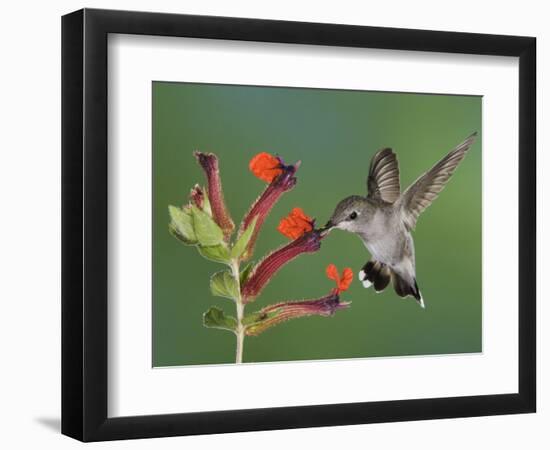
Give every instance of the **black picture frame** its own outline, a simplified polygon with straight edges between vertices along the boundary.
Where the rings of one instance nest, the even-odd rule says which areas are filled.
[[[84,9],[62,17],[62,433],[83,441],[91,441],[356,424],[535,412],[536,406],[536,58],[536,38],[528,37],[448,32],[250,19]],[[107,38],[109,33],[160,36],[168,36],[350,47],[511,56],[519,57],[519,273],[518,303],[519,307],[519,392],[505,394],[306,406],[107,418],[108,385],[107,372],[107,257],[108,253],[107,208]]]

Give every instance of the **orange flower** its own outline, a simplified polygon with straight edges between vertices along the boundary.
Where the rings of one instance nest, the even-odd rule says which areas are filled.
[[[301,208],[293,208],[290,214],[281,220],[277,229],[281,233],[287,237],[294,240],[297,239],[307,232],[311,231],[313,228],[313,221],[311,217],[307,216]]]
[[[336,289],[337,292],[342,292],[346,291],[349,287],[353,279],[353,271],[349,268],[344,268],[342,273],[342,277],[339,276],[338,270],[334,264],[329,264],[326,269],[326,274],[328,278],[334,280],[337,286]]]
[[[255,176],[264,181],[270,183],[279,175],[284,171],[280,159],[266,152],[261,152],[254,156],[249,163],[249,168]]]

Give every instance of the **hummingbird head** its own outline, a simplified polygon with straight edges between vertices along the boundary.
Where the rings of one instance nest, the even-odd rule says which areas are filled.
[[[355,233],[359,232],[363,230],[368,219],[368,210],[369,206],[366,198],[358,195],[353,195],[344,199],[338,203],[328,222],[323,228],[323,229],[327,231],[333,228],[336,228]]]

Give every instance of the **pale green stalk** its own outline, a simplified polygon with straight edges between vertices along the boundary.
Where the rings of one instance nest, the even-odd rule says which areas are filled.
[[[233,259],[231,263],[232,272],[236,282],[237,288],[238,296],[235,300],[236,304],[237,316],[237,327],[235,331],[237,341],[236,344],[236,363],[238,364],[242,363],[243,355],[243,351],[245,332],[245,328],[243,324],[244,313],[245,305],[242,300],[240,281],[240,270],[239,263],[238,259]]]

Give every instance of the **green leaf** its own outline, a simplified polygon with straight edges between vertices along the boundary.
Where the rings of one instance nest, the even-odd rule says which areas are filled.
[[[189,211],[171,205],[168,207],[171,220],[169,227],[170,232],[183,242],[189,245],[197,244],[197,237],[194,228],[194,220]]]
[[[193,219],[194,230],[197,240],[201,246],[216,246],[223,242],[223,233],[221,229],[207,213],[193,205],[191,208]]]
[[[231,251],[231,258],[235,259],[239,258],[244,252],[246,249],[254,231],[254,230],[258,216],[256,216],[252,221],[244,232],[243,232],[234,245]]]
[[[188,239],[180,233],[173,223],[170,223],[168,229],[169,227],[169,232],[170,234],[181,242],[186,245],[193,246],[197,244],[197,242],[196,241],[192,241]]]
[[[243,286],[248,279],[254,266],[255,265],[251,262],[252,263],[248,263],[240,273],[240,285]]]
[[[202,246],[197,246],[199,253],[205,258],[217,262],[228,264],[231,262],[230,253],[228,249],[225,244],[218,244],[220,245],[206,247]]]
[[[203,323],[205,327],[209,328],[213,328],[222,329],[230,331],[235,332],[237,326],[237,322],[235,318],[231,316],[226,316],[224,312],[220,309],[216,307],[212,307],[203,314]]]
[[[231,299],[236,299],[239,297],[239,293],[237,283],[235,279],[229,271],[225,270],[216,273],[211,277],[210,282],[210,288],[213,295],[218,296],[225,297]]]

